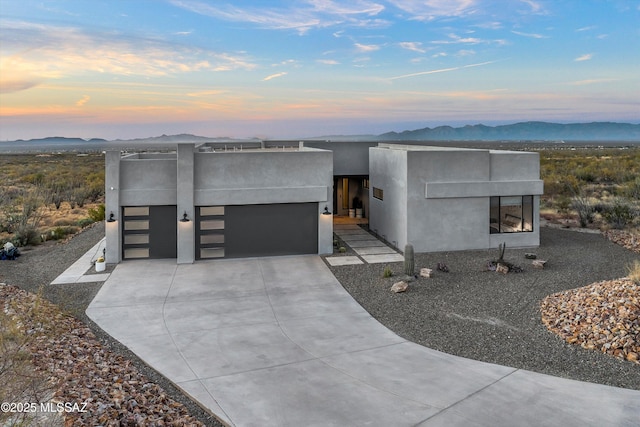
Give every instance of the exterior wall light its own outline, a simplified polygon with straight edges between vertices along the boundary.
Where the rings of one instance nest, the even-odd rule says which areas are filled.
[[[322,215],[331,215],[331,212],[329,211],[327,206],[325,206],[324,211],[323,210]]]
[[[112,212],[111,211],[108,219],[107,222],[111,223],[116,221],[114,217],[114,213]]]
[[[189,219],[187,214],[186,211],[185,211],[182,218],[178,221],[185,223],[190,221],[190,219]]]

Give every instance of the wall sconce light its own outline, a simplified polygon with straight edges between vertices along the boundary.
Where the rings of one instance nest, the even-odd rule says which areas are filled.
[[[331,215],[331,211],[330,213],[327,206],[325,206],[324,211],[323,210],[322,215]]]
[[[114,213],[112,212],[111,211],[108,219],[107,222],[111,223],[116,221],[114,217]]]
[[[189,219],[187,214],[186,211],[185,211],[182,218],[178,221],[185,223],[190,221],[190,219]]]

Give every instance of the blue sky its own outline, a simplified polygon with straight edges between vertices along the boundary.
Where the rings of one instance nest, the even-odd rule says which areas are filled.
[[[340,134],[373,134],[441,125],[501,124],[532,120],[563,122],[614,121],[640,123],[640,1],[597,0],[564,1],[504,0],[275,1],[133,0],[0,0],[0,140],[57,135],[114,139],[183,133],[211,136],[285,138]]]

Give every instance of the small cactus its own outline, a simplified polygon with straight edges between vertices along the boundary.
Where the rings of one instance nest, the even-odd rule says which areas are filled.
[[[504,255],[506,247],[506,242],[499,244],[498,250],[499,252],[499,256],[498,260],[499,262],[504,260]]]
[[[393,273],[390,267],[388,266],[386,266],[383,271],[383,278],[388,278],[393,276]]]
[[[406,244],[404,252],[404,271],[407,276],[414,276],[415,270],[414,247],[410,244]]]

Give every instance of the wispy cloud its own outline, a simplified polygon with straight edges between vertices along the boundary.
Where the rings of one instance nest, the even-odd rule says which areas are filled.
[[[585,54],[578,57],[573,60],[578,62],[591,60],[593,58],[593,54],[591,53],[587,54]]]
[[[216,52],[164,42],[164,41],[85,31],[78,28],[54,26],[12,21],[1,21],[0,32],[13,34],[12,38],[3,41],[0,51],[0,66],[3,71],[0,75],[0,90],[7,92],[27,89],[50,79],[58,79],[90,73],[97,75],[111,74],[118,75],[163,76],[200,71],[225,71],[237,69],[252,69],[257,67],[244,56],[223,52]]]
[[[527,13],[536,14],[546,14],[547,12],[540,2],[531,0],[519,0],[523,3],[529,6],[529,11],[528,9]]]
[[[90,96],[86,95],[85,96],[76,102],[76,106],[79,107],[81,107],[87,103],[91,98]]]
[[[501,46],[506,44],[505,40],[499,39],[486,39],[475,37],[463,37],[453,33],[448,34],[449,39],[441,40],[435,40],[430,42],[433,44],[442,45],[465,44],[473,45],[484,44],[490,44],[497,45]]]
[[[382,12],[386,8],[381,3],[365,0],[357,0],[347,4],[329,0],[308,0],[289,8],[259,7],[239,7],[229,3],[225,4],[212,4],[197,0],[170,0],[170,3],[177,7],[199,14],[233,22],[245,22],[269,29],[285,30],[290,29],[295,30],[300,34],[305,34],[313,28],[324,28],[334,26],[338,24],[358,26],[377,27],[390,25],[387,21],[380,19],[370,19]]]
[[[401,48],[420,53],[425,53],[426,49],[423,48],[421,42],[400,42],[399,45]]]
[[[279,72],[281,73],[276,73],[268,76],[262,79],[262,81],[268,81],[277,78],[282,77],[288,74],[287,72]]]
[[[424,71],[420,72],[402,75],[389,78],[386,80],[395,80],[424,75],[434,74],[455,71],[463,69],[482,66],[492,64],[498,61],[488,61],[486,62],[478,63],[455,67]]]
[[[597,28],[597,26],[593,25],[592,26],[588,26],[579,28],[574,31],[578,32],[582,32],[589,31],[593,30]]]
[[[607,83],[617,81],[617,79],[606,78],[603,78],[599,79],[589,79],[571,82],[570,85],[580,86],[596,84]]]
[[[394,6],[410,14],[412,19],[428,21],[442,17],[459,17],[473,12],[475,7],[479,2],[476,0],[427,0],[423,1],[409,0],[388,0]]]
[[[487,22],[474,25],[479,28],[486,29],[495,30],[502,29],[504,25],[500,22],[496,21],[489,21],[491,22]]]
[[[204,91],[190,92],[186,94],[187,96],[192,97],[197,97],[195,98],[202,97],[206,97],[219,95],[224,93],[227,91],[221,90],[206,90]]]
[[[367,45],[359,43],[355,43],[354,45],[359,52],[371,52],[376,51],[380,49],[380,46],[375,44]]]
[[[339,63],[339,62],[335,60],[325,59],[320,59],[315,62],[317,62],[321,64],[328,65],[338,65]]]
[[[549,38],[549,36],[541,35],[543,34],[533,33],[528,33],[512,30],[511,32],[514,34],[521,36],[526,37],[537,39],[542,39]]]

